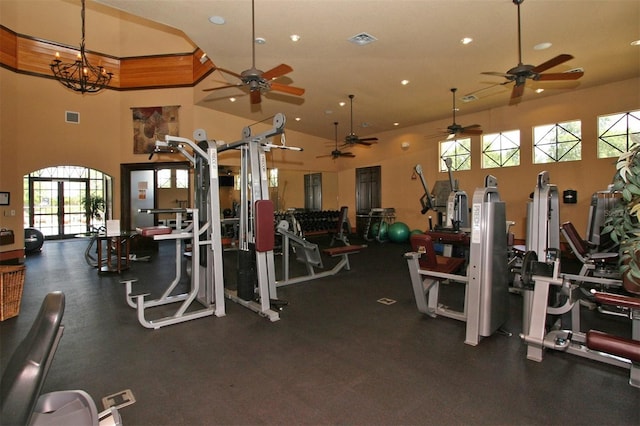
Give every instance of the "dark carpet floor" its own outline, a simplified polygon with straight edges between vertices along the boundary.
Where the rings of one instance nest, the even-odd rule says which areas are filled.
[[[30,327],[45,294],[56,289],[66,293],[65,331],[43,390],[84,389],[90,393],[102,408],[101,398],[128,388],[133,392],[137,402],[120,410],[124,425],[304,424],[395,425],[640,425],[640,390],[628,385],[629,371],[563,353],[547,351],[541,364],[525,359],[526,346],[520,341],[522,301],[518,294],[510,294],[510,318],[504,328],[513,335],[497,334],[483,340],[475,347],[464,344],[465,324],[451,319],[425,317],[417,311],[403,254],[409,246],[371,243],[366,250],[350,257],[352,269],[327,278],[280,288],[277,295],[290,303],[280,314],[281,320],[274,323],[227,299],[225,318],[213,316],[155,330],[144,329],[137,321],[135,311],[126,305],[123,278],[135,276],[146,289],[156,293],[173,277],[174,254],[171,244],[162,244],[149,263],[137,262],[121,275],[100,275],[84,261],[85,240],[46,241],[41,253],[28,256],[26,278],[20,316],[0,323],[2,366]],[[585,322],[631,334],[628,319],[595,317]],[[391,304],[378,303],[383,297],[396,302]],[[229,283],[236,272],[227,271]]]

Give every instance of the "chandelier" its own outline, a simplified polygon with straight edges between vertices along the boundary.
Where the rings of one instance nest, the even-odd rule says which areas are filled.
[[[82,17],[82,36],[79,53],[74,63],[65,63],[60,60],[60,55],[56,51],[56,58],[50,63],[50,67],[55,77],[65,86],[75,91],[83,93],[97,93],[108,85],[114,73],[108,72],[101,66],[94,66],[89,63],[85,53],[85,0],[82,0],[81,19]]]

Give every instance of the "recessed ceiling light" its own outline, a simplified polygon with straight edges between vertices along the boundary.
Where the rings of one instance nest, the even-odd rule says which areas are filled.
[[[470,44],[473,40],[473,38],[469,37],[465,37],[460,40],[461,45],[462,44],[465,45]]]
[[[296,34],[292,34],[291,36],[290,34],[290,39],[294,42],[296,42],[300,40],[300,35]]]
[[[220,16],[211,16],[210,18],[209,16],[209,21],[214,24],[218,25],[222,25],[226,22],[224,18]]]
[[[544,50],[550,48],[552,45],[552,43],[548,42],[543,42],[538,44],[537,44],[532,48],[535,50]]]
[[[409,80],[403,79],[405,80],[401,80],[401,84],[403,85],[407,85],[409,84]]]
[[[236,100],[236,98],[234,97],[230,97],[229,100],[231,102],[235,102]]]
[[[295,120],[295,121],[299,121],[297,122],[301,121],[301,118],[300,117],[296,117]]]
[[[266,39],[262,37],[256,37],[255,39],[255,43],[261,45],[266,43]]]
[[[632,41],[630,44],[634,46],[640,46],[640,40],[634,40],[636,41]]]
[[[346,105],[346,102],[342,101],[340,103],[339,101],[339,106],[343,107],[344,106]]]
[[[535,93],[540,93],[544,92],[544,89],[543,88],[539,88],[535,90]]]
[[[393,125],[395,126],[399,126],[399,123],[398,122],[394,122]]]

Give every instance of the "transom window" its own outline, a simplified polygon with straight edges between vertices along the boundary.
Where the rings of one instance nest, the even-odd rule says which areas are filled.
[[[470,170],[471,168],[471,140],[469,137],[464,139],[460,139],[444,141],[440,141],[440,157],[443,161],[440,162],[440,172],[446,172],[447,168],[444,160],[448,158],[452,159],[452,165],[451,167],[453,171]]]
[[[640,143],[640,110],[630,112],[606,115],[598,117],[598,142],[597,146],[598,154],[598,158],[619,157],[621,153],[628,151],[631,145],[635,143]]]
[[[533,159],[535,164],[581,160],[581,124],[580,120],[537,126],[533,128],[534,144],[533,148],[534,152]]]
[[[510,167],[520,165],[520,130],[512,130],[512,131],[483,135],[482,140],[482,168]]]
[[[189,171],[186,169],[158,169],[157,172],[157,188],[173,188],[184,189],[189,187]]]

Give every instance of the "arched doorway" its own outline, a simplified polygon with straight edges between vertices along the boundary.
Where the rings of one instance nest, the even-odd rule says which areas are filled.
[[[112,217],[112,177],[97,170],[79,166],[57,166],[41,169],[24,176],[24,228],[35,228],[41,231],[47,239],[70,238],[77,234],[92,231],[92,227],[99,227],[103,225],[106,219]]]

